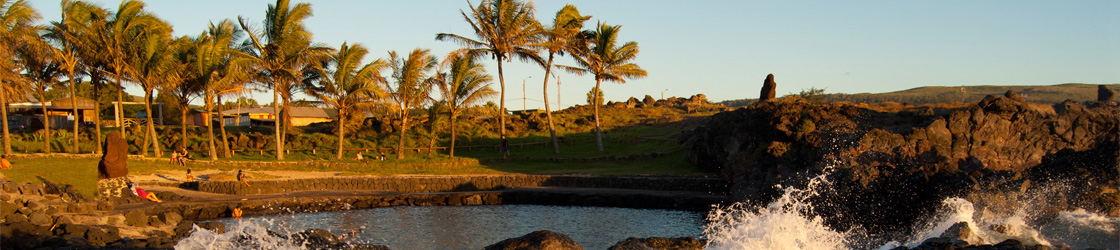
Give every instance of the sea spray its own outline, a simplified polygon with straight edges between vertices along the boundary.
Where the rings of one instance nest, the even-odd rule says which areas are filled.
[[[839,232],[826,226],[822,217],[812,215],[813,206],[807,201],[812,197],[817,195],[817,191],[830,185],[824,173],[811,179],[804,189],[785,187],[783,193],[779,198],[763,207],[752,208],[743,203],[737,203],[726,207],[714,209],[707,218],[709,224],[705,226],[704,235],[708,240],[707,249],[761,249],[784,250],[807,249],[830,250],[849,249],[849,239],[855,239],[850,232]],[[825,173],[831,172],[826,169]]]
[[[228,224],[225,233],[217,233],[195,226],[191,235],[181,240],[176,244],[175,249],[180,250],[207,249],[227,250],[242,249],[262,249],[291,250],[304,249],[304,243],[298,242],[293,242],[288,239],[279,235],[288,235],[292,232],[284,232],[278,235],[277,230],[287,230],[287,227],[283,226],[275,219],[254,218],[238,220],[234,223]]]
[[[1117,227],[1120,226],[1120,218],[1116,217],[1110,217],[1090,212],[1083,209],[1079,209],[1072,211],[1061,211],[1055,220],[1041,227],[1040,231],[1042,234],[1055,241],[1064,243],[1074,249],[1092,248],[1107,249],[1120,249],[1120,232]]]
[[[972,203],[962,198],[952,197],[944,200],[941,208],[926,225],[917,227],[915,233],[907,239],[904,245],[911,248],[917,246],[926,240],[938,237],[954,225],[961,222],[967,223],[972,234],[964,240],[974,245],[985,244],[995,244],[1010,239],[1015,239],[1027,245],[1052,245],[1037,230],[1027,223],[1027,207],[1023,206],[1016,209],[1014,213],[1003,215],[996,213],[977,213],[976,209]]]

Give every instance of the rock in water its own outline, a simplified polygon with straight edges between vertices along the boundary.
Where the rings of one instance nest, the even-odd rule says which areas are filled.
[[[666,250],[670,249],[679,250],[700,250],[704,249],[704,242],[698,240],[692,237],[672,238],[650,237],[652,238],[639,238],[631,237],[607,249],[610,250]]]
[[[1098,85],[1098,99],[1096,100],[1103,102],[1110,102],[1115,100],[1116,92],[1108,88],[1107,86],[1103,85]]]
[[[545,230],[541,230],[516,238],[507,239],[484,248],[487,250],[583,250],[582,246],[576,242],[572,240],[569,236]]]
[[[763,102],[775,98],[776,84],[773,74],[768,74],[765,80],[762,88],[760,93],[759,102]]]

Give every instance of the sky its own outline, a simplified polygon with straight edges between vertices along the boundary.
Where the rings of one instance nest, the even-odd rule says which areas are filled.
[[[1036,1],[1032,0],[984,1],[682,1],[657,0],[637,1],[534,1],[537,19],[547,26],[564,4],[574,4],[583,15],[593,15],[584,28],[594,28],[597,22],[622,26],[618,40],[638,42],[640,53],[634,62],[649,72],[646,78],[629,80],[624,84],[603,82],[602,89],[607,100],[624,101],[629,98],[705,95],[712,101],[757,98],[766,74],[775,74],[778,96],[821,87],[828,93],[881,93],[927,86],[999,85],[1048,85],[1065,83],[1120,84],[1120,14],[1120,1]],[[460,12],[470,10],[467,0],[392,1],[340,0],[320,1],[291,1],[311,3],[315,15],[304,22],[316,42],[336,48],[344,42],[363,44],[370,52],[365,61],[387,57],[390,49],[405,53],[415,48],[425,48],[442,57],[460,45],[433,39],[438,32],[475,37]],[[242,17],[259,26],[268,5],[276,1],[260,0],[149,0],[146,9],[173,25],[175,36],[200,34],[210,22]],[[543,108],[542,84],[544,68],[516,61],[504,64],[507,108],[511,110]],[[549,80],[549,99],[553,109],[586,103],[586,95],[595,84],[593,77],[559,73],[560,87],[554,78]],[[60,19],[58,0],[30,0],[46,22]],[[495,79],[493,89],[499,89],[495,60],[482,60]],[[271,102],[271,93],[258,93],[253,96],[261,104]],[[93,1],[110,10],[117,10],[118,1]],[[572,65],[570,58],[559,58],[557,64]],[[140,93],[134,86],[129,93]]]

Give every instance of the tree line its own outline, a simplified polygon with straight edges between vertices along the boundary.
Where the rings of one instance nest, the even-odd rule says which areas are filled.
[[[622,26],[600,23],[593,29],[583,30],[584,23],[592,17],[581,15],[575,6],[567,5],[557,12],[550,26],[543,25],[535,16],[536,10],[532,3],[512,0],[484,0],[461,11],[462,18],[472,28],[473,34],[436,33],[435,40],[455,42],[463,47],[441,58],[422,48],[406,52],[389,51],[387,57],[363,63],[370,51],[359,43],[346,42],[335,48],[316,43],[303,22],[313,15],[311,5],[280,0],[268,5],[262,22],[257,27],[245,16],[210,23],[207,29],[193,36],[173,37],[171,25],[145,9],[145,3],[138,0],[124,0],[115,11],[81,0],[61,0],[62,18],[45,25],[36,25],[41,16],[24,0],[0,0],[0,69],[0,115],[7,120],[9,100],[31,94],[45,101],[47,91],[68,87],[70,97],[77,97],[80,89],[93,89],[84,96],[97,101],[115,92],[117,111],[121,113],[125,87],[138,87],[142,90],[145,111],[152,115],[153,94],[171,95],[185,122],[190,100],[201,97],[205,111],[204,120],[209,121],[224,98],[230,98],[254,89],[268,89],[273,95],[276,160],[284,160],[285,133],[290,130],[292,95],[305,92],[317,103],[337,109],[338,159],[342,157],[346,120],[372,108],[391,109],[401,122],[397,158],[403,158],[404,139],[411,110],[428,108],[431,114],[445,115],[453,122],[467,109],[494,95],[500,95],[500,110],[505,111],[503,65],[513,59],[541,66],[544,70],[545,106],[555,154],[560,152],[547,95],[548,79],[554,68],[594,77],[596,94],[601,82],[618,82],[645,77],[647,72],[634,62],[639,52],[637,42],[619,42],[617,36]],[[218,126],[221,140],[215,140],[214,126],[207,126],[210,160],[232,155],[224,126]],[[151,115],[147,115],[144,131],[130,131],[144,135],[140,154],[147,155],[149,147],[157,158],[163,155]],[[480,60],[487,57],[497,61],[499,90],[491,89],[493,78],[483,67]],[[95,102],[95,130],[97,145],[101,143],[100,103]],[[597,103],[594,103],[597,149],[603,151]],[[3,152],[11,154],[9,129],[6,121],[3,125]],[[574,59],[574,65],[554,65],[554,58],[567,55]],[[78,152],[78,119],[74,119],[73,152]],[[504,138],[506,115],[500,114],[497,132]],[[450,157],[454,157],[455,129],[451,125]],[[179,131],[186,139],[186,125]],[[74,114],[78,114],[77,105],[72,104]],[[131,132],[120,126],[121,133]]]

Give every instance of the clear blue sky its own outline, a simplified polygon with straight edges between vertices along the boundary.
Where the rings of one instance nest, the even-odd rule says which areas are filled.
[[[769,72],[776,75],[779,96],[812,87],[826,88],[829,93],[889,92],[923,86],[997,85],[1047,85],[1073,82],[1097,84],[1120,82],[1120,1],[667,1],[572,1],[535,1],[538,19],[549,25],[556,11],[568,2],[577,6],[584,15],[594,15],[585,27],[593,27],[596,22],[623,25],[619,39],[638,42],[641,52],[636,62],[649,72],[649,77],[624,84],[605,83],[602,88],[607,99],[618,101],[633,96],[688,96],[702,92],[712,101],[758,97],[762,81]],[[330,1],[311,1],[315,15],[306,22],[316,41],[337,48],[343,41],[363,43],[371,52],[367,60],[386,56],[389,49],[405,52],[415,48],[429,48],[438,56],[457,48],[454,43],[434,41],[435,34],[443,32],[474,36],[459,10],[469,9],[467,1],[453,0],[412,1]],[[176,35],[195,35],[203,31],[209,22],[243,15],[255,23],[261,22],[269,0],[196,0],[188,1],[150,0],[147,8],[174,26]],[[543,69],[523,63],[511,63],[505,70],[508,109],[522,109],[522,80],[528,77],[528,108],[542,107],[541,89]],[[594,78],[561,74],[560,104],[564,107],[585,102],[585,94],[594,86]],[[30,0],[46,20],[59,20],[58,0]],[[550,80],[550,100],[556,105],[556,85]],[[256,99],[263,104],[271,101],[271,95],[257,94]],[[97,1],[114,11],[119,1]],[[497,75],[495,62],[485,61],[491,74]],[[561,59],[560,64],[570,64],[569,59]]]

